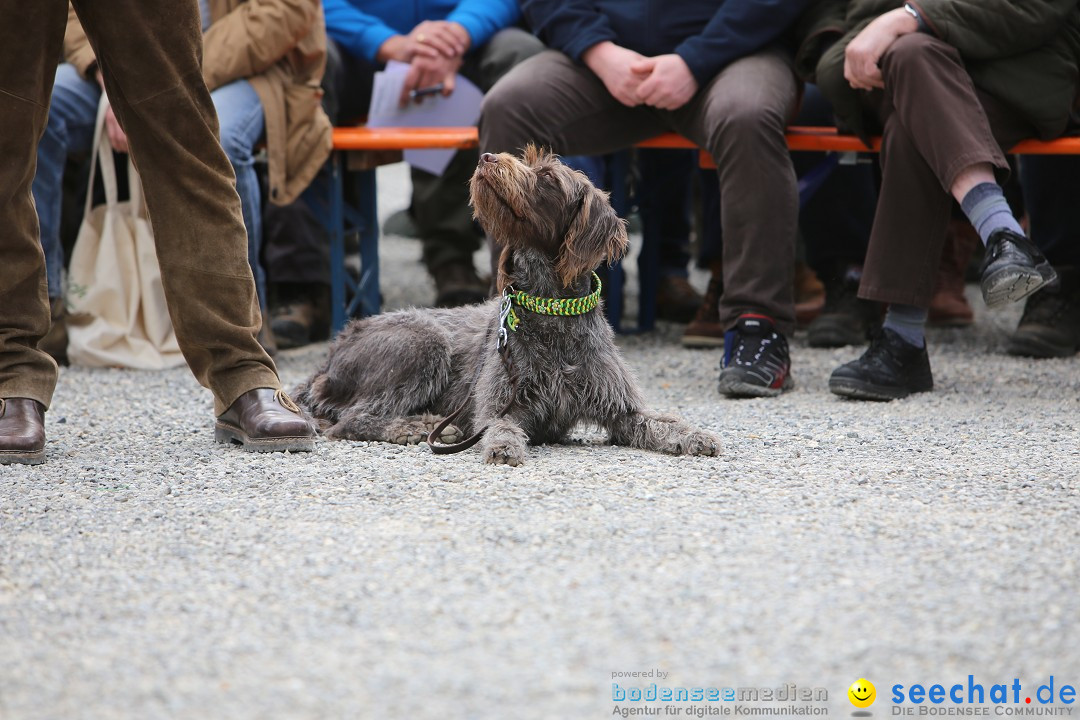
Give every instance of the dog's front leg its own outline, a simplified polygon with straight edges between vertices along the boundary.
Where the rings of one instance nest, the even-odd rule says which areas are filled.
[[[607,424],[612,444],[679,455],[683,454],[694,455],[714,456],[719,453],[720,441],[717,435],[695,428],[677,417],[649,412],[632,412],[619,415]]]
[[[481,449],[485,463],[493,464],[504,464],[512,466],[520,466],[524,461],[526,456],[527,436],[525,432],[511,417],[500,417],[491,422],[485,431],[481,443]]]

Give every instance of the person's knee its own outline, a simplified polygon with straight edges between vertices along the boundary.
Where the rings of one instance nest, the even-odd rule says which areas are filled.
[[[709,116],[714,126],[710,134],[710,149],[715,155],[725,147],[740,146],[753,147],[760,146],[761,142],[783,141],[783,137],[788,120],[786,108],[760,102],[753,94],[740,96],[732,95],[724,98],[721,106],[710,109]]]
[[[518,28],[507,28],[498,32],[488,43],[483,50],[484,56],[482,63],[484,74],[495,80],[500,78],[523,61],[543,51],[545,47],[541,41],[533,35]]]
[[[900,37],[891,44],[882,57],[880,64],[886,87],[890,86],[890,79],[895,80],[903,73],[918,72],[928,68],[939,67],[942,63],[953,64],[959,62],[959,55],[951,46],[929,35],[922,33],[910,33]]]
[[[254,161],[254,147],[247,135],[238,129],[223,125],[220,129],[220,138],[222,147],[233,166],[238,167],[251,165]]]
[[[55,77],[46,130],[48,134],[65,133],[68,127],[83,126],[91,129],[94,125],[97,105],[100,98],[100,91],[97,86],[81,77],[73,66],[66,63],[58,66]]]
[[[515,151],[512,128],[518,124],[516,118],[528,111],[535,99],[534,85],[529,72],[520,72],[524,67],[519,65],[501,78],[484,97],[481,107],[479,130],[481,148],[485,151],[496,152]]]

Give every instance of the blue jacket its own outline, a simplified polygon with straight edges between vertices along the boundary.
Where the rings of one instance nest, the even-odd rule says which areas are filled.
[[[483,45],[498,31],[517,22],[520,17],[520,11],[515,0],[322,0],[328,35],[346,50],[374,64],[378,48],[394,34],[408,34],[416,25],[425,20],[446,20],[458,22],[469,32],[473,48]]]
[[[522,0],[522,8],[527,21],[545,43],[578,61],[585,50],[602,41],[609,40],[648,57],[675,52],[682,57],[700,84],[704,85],[732,61],[757,51],[777,40],[813,0]]]

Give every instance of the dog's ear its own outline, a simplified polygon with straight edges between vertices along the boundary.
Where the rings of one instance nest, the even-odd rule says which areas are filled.
[[[556,266],[556,270],[564,286],[568,286],[583,273],[593,270],[605,261],[609,264],[621,258],[626,251],[628,242],[625,222],[617,216],[610,204],[607,193],[588,184],[584,186],[579,208],[570,222]]]

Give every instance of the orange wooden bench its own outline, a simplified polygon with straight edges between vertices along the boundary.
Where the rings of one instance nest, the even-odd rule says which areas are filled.
[[[331,160],[331,186],[328,206],[321,215],[331,237],[330,258],[331,270],[332,330],[335,334],[350,316],[375,314],[380,310],[379,285],[377,208],[373,168],[379,165],[400,160],[402,151],[413,149],[466,149],[478,146],[478,133],[476,127],[400,128],[372,128],[361,126],[335,128],[333,132],[333,154]],[[852,155],[880,151],[880,138],[874,138],[870,149],[856,136],[840,134],[832,127],[791,126],[785,140],[792,151],[843,153]],[[1011,149],[1012,154],[1080,155],[1080,137],[1069,137],[1050,141],[1026,140]],[[360,230],[361,273],[359,281],[354,281],[344,270],[344,240],[347,224]],[[638,143],[637,148],[698,149],[697,145],[681,135],[667,133]],[[359,171],[360,193],[359,208],[344,203],[343,178],[346,171]],[[609,317],[618,330],[621,308],[621,292],[612,292],[608,303]],[[648,329],[651,324],[651,308],[639,317],[639,329]],[[716,167],[708,153],[701,149],[700,163],[704,167]],[[612,197],[617,209],[626,201]],[[346,300],[349,290],[353,296],[351,301]]]

